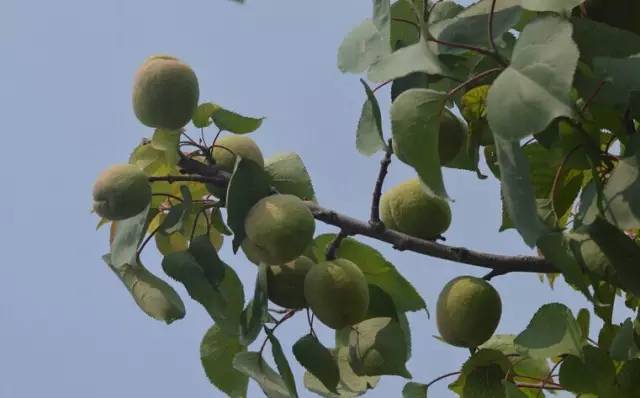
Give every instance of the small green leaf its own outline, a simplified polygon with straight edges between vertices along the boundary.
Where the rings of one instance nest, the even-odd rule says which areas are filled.
[[[597,57],[625,58],[632,55],[640,53],[640,37],[632,32],[625,30],[603,23],[595,21],[589,18],[573,18],[572,22],[574,26],[574,31],[573,36],[580,50],[580,57],[588,62]]]
[[[176,320],[184,318],[185,314],[185,307],[178,293],[167,283],[150,272],[143,266],[137,262],[132,265],[126,264],[115,268],[111,263],[111,256],[107,254],[103,256],[103,260],[122,282],[130,293],[141,310],[152,318],[163,321],[169,324]]]
[[[180,188],[183,196],[183,201],[172,206],[163,221],[159,230],[166,234],[171,234],[181,229],[186,216],[187,216],[191,209],[192,199],[190,192],[186,186],[182,185]]]
[[[391,19],[390,0],[373,0],[373,22],[379,32],[382,39],[389,42],[390,38],[390,21]]]
[[[247,306],[242,313],[240,321],[240,340],[242,344],[249,345],[256,339],[260,332],[264,323],[269,320],[268,308],[267,285],[267,265],[261,264],[258,271],[255,287],[253,299]]]
[[[422,309],[426,309],[426,303],[407,279],[402,276],[393,265],[389,262],[376,250],[351,238],[346,238],[341,244],[336,253],[338,257],[347,259],[357,264],[366,276],[368,283],[375,285],[391,296],[399,312],[414,311],[418,311]],[[313,251],[317,258],[323,258],[327,248],[335,238],[335,234],[326,234],[316,237],[313,246]]]
[[[620,397],[636,397],[640,396],[640,383],[637,382],[640,380],[640,360],[634,359],[635,360],[628,361],[624,363],[617,376],[618,383],[620,387]]]
[[[311,333],[299,339],[293,346],[293,354],[300,364],[309,372],[313,375],[331,392],[338,394],[337,387],[340,380],[339,370],[335,360],[329,349],[323,346],[321,342]]]
[[[493,84],[488,95],[488,119],[491,129],[495,134],[508,140],[517,140],[544,130],[551,121],[561,116],[572,117],[574,113],[570,103],[569,95],[579,54],[577,47],[571,38],[572,28],[571,24],[564,20],[554,16],[546,16],[529,23],[520,36],[514,50],[513,57],[510,66],[500,74]]]
[[[352,326],[349,341],[350,363],[356,374],[369,376],[394,375],[411,378],[411,374],[406,368],[406,364],[409,354],[404,332],[397,320],[389,317],[380,317],[368,319]]]
[[[251,160],[245,160],[241,158],[236,162],[235,168],[230,180],[227,193],[227,222],[229,226],[234,233],[233,248],[235,253],[245,237],[245,219],[247,214],[253,205],[261,199],[269,195],[270,191],[269,180],[269,176],[265,173],[264,169]]]
[[[447,97],[445,93],[424,89],[412,89],[404,92],[396,98],[391,107],[391,117],[394,152],[399,160],[413,167],[429,192],[440,197],[447,198],[442,175],[438,149],[440,122],[440,116],[443,111],[445,102]]]
[[[365,156],[369,156],[386,147],[383,135],[381,114],[378,102],[373,92],[364,80],[360,79],[363,85],[367,96],[367,99],[363,105],[361,115],[358,124],[356,134],[356,146],[359,152]]]
[[[293,375],[291,369],[282,349],[282,347],[277,338],[272,333],[268,331],[267,336],[271,345],[272,350],[272,354],[278,370],[288,390],[291,397],[298,397],[294,376]]]
[[[403,398],[427,398],[427,391],[428,387],[424,384],[412,382],[407,382],[402,390]]]
[[[111,227],[116,229],[111,242],[111,253],[110,264],[116,269],[127,264],[132,264],[136,262],[135,260],[138,246],[145,233],[149,211],[149,206],[137,215],[125,220],[113,222]]]
[[[208,127],[213,122],[219,129],[231,132],[237,134],[243,134],[250,133],[258,129],[261,125],[264,118],[257,118],[244,116],[228,110],[214,103],[203,103],[196,108],[192,120],[195,127],[201,128]]]
[[[640,259],[640,247],[622,231],[602,219],[599,216],[588,228],[590,236],[606,256],[615,270],[617,275],[617,282],[627,290],[637,296],[640,296],[640,268],[638,268],[638,262]]]
[[[246,397],[247,393],[248,379],[246,375],[233,368],[233,361],[236,354],[246,351],[246,347],[242,346],[239,342],[237,336],[231,336],[223,332],[218,325],[213,325],[204,336],[200,346],[200,359],[205,372],[212,384],[229,396],[235,398]]]
[[[587,341],[589,337],[590,319],[590,314],[588,310],[582,307],[579,311],[576,319],[580,328],[583,338],[583,342]]]
[[[519,351],[524,349],[531,358],[549,358],[565,354],[572,354],[578,356],[582,356],[582,348],[581,350],[582,338],[580,328],[569,308],[562,304],[556,303],[543,305],[533,317],[525,330],[516,337],[514,341]]]
[[[228,228],[224,222],[220,209],[214,208],[211,212],[211,226],[222,234],[225,235],[232,235],[232,231]]]
[[[511,366],[509,358],[499,351],[488,349],[482,349],[475,352],[464,364],[461,372],[457,380],[448,387],[463,397],[504,397],[504,391],[500,385],[500,380],[504,379]]]
[[[436,53],[432,52],[426,40],[422,39],[416,43],[398,50],[384,57],[372,65],[367,75],[368,79],[374,82],[381,82],[395,79],[406,76],[415,72],[423,72],[431,75],[450,76],[454,74],[445,64],[441,62]]]
[[[539,218],[533,188],[528,177],[529,171],[527,160],[518,142],[512,142],[505,140],[498,136],[494,136],[495,142],[495,147],[500,168],[503,204],[511,220],[525,242],[530,246],[535,245],[540,237],[546,233],[547,228]]]
[[[233,367],[240,372],[248,376],[257,382],[265,394],[269,398],[292,398],[281,376],[272,369],[257,352],[241,352],[236,354],[233,360]]]
[[[265,170],[270,178],[270,183],[280,194],[289,194],[297,196],[303,200],[316,201],[315,193],[310,176],[302,160],[298,154],[291,152],[276,155],[265,160]]]
[[[210,126],[212,123],[212,116],[222,108],[216,104],[210,103],[203,103],[198,106],[194,112],[192,119],[194,126],[198,128],[202,128]]]
[[[389,41],[384,39],[371,19],[367,19],[350,32],[345,38],[341,44],[338,51],[338,68],[344,73],[361,73],[367,70],[370,66],[386,55],[391,52]]]
[[[174,130],[156,129],[151,140],[151,146],[155,149],[164,152],[165,164],[171,166],[176,166],[178,159],[179,144],[181,131],[179,130]]]
[[[570,11],[585,0],[522,0],[522,7],[532,11],[545,12],[547,11],[559,13],[566,13]]]

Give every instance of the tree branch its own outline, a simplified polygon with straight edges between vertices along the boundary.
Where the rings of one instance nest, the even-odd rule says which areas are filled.
[[[380,198],[381,198],[383,184],[387,174],[393,152],[392,144],[392,140],[388,139],[387,146],[384,157],[380,163],[380,168],[377,180],[374,189],[369,223],[373,226],[380,226],[381,224],[379,209]]]
[[[509,256],[479,252],[465,248],[446,245],[413,237],[391,229],[382,229],[372,226],[368,223],[317,205],[311,202],[305,202],[315,219],[330,225],[336,226],[350,235],[360,235],[372,238],[391,244],[395,249],[403,251],[410,251],[433,257],[495,270],[501,274],[513,272],[551,273],[556,273],[560,271],[543,258],[532,256]],[[187,159],[200,164],[194,168],[201,169],[206,175],[161,176],[149,177],[149,181],[165,181],[170,183],[184,181],[192,181],[212,184],[221,187],[225,187],[229,180],[229,174],[213,166],[208,166],[195,160]]]

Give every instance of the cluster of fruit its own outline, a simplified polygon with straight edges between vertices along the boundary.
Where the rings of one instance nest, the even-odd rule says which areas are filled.
[[[288,309],[310,308],[319,320],[332,329],[340,329],[363,321],[369,308],[369,288],[365,274],[357,264],[343,257],[315,263],[305,254],[313,242],[315,229],[314,217],[304,200],[312,199],[300,194],[294,185],[258,201],[248,212],[245,221],[246,236],[241,246],[248,259],[254,263],[268,265],[267,278],[268,297],[274,303]],[[133,103],[136,116],[146,126],[173,130],[182,128],[190,121],[198,102],[199,91],[197,78],[191,68],[173,57],[157,56],[147,60],[137,73],[134,86]],[[448,283],[440,295],[437,305],[437,324],[443,339],[456,346],[475,347],[487,340],[496,329],[501,313],[501,301],[495,289],[484,280],[468,276],[457,278]],[[451,222],[451,212],[447,202],[426,193],[417,177],[384,192],[380,203],[381,219],[386,227],[422,239],[434,239],[447,230]],[[99,176],[93,190],[94,211],[103,218],[114,221],[130,218],[144,210],[151,202],[151,185],[145,173],[133,164],[112,166]],[[252,161],[264,169],[263,155],[254,141],[243,135],[228,135],[217,140],[212,151],[212,158],[220,169],[233,173],[238,156]],[[225,197],[224,189],[209,185],[208,190],[217,197]]]

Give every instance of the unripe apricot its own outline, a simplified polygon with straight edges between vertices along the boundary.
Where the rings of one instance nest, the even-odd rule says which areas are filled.
[[[147,177],[144,172],[134,165],[128,164],[122,164],[110,167],[101,173],[97,179],[93,189],[93,209],[100,216],[113,221],[126,219],[135,216],[146,208],[149,204],[151,200],[151,187]]]

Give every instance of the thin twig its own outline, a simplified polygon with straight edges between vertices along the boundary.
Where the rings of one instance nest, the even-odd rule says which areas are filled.
[[[183,199],[177,196],[171,194],[165,193],[152,193],[152,196],[161,196],[171,198],[178,201],[182,202],[183,200]]]
[[[489,75],[493,73],[499,72],[503,70],[503,68],[497,67],[498,68],[493,68],[477,74],[473,76],[459,85],[455,87],[448,92],[448,97],[452,97],[456,92],[464,88],[468,85]]]
[[[336,259],[336,253],[340,246],[342,242],[349,234],[346,233],[344,229],[341,229],[340,231],[328,248],[327,248],[325,256],[327,261],[330,261]]]
[[[490,13],[488,19],[488,37],[491,48],[501,62],[500,62],[503,66],[507,66],[507,63],[503,60],[499,54],[493,35],[493,25],[495,13],[495,9],[497,0],[493,0],[491,6]]]
[[[375,87],[375,88],[371,91],[375,93],[377,91],[381,88],[387,85],[393,81],[394,80],[388,80],[386,81],[381,83]]]
[[[495,60],[503,66],[507,66],[506,62],[501,58],[499,54],[488,49],[465,44],[461,43],[449,42],[431,37],[426,40],[432,42],[442,45],[453,48],[463,49],[471,51],[494,58]]]
[[[369,224],[375,227],[381,227],[381,223],[379,211],[380,200],[382,193],[382,189],[391,161],[391,157],[393,153],[392,139],[388,139],[387,145],[384,158],[380,162],[380,167],[377,179],[375,185],[372,200]]]
[[[597,96],[601,91],[606,81],[602,80],[601,80],[594,91],[587,99],[583,105],[580,112],[584,113],[588,108]]]
[[[425,385],[427,389],[432,385],[437,382],[448,377],[458,375],[462,372],[461,371],[457,371],[455,372],[451,372],[440,376],[432,380]]]
[[[266,326],[264,326],[265,333],[268,335],[271,334],[273,334],[276,329],[283,323],[289,319],[293,317],[298,310],[296,309],[292,309],[288,311],[287,311],[283,317],[279,320],[276,323],[273,328],[270,328],[270,329]],[[260,356],[261,356],[264,349],[268,340],[268,336],[267,336],[263,342],[259,351]]]
[[[561,359],[561,360],[554,364],[554,365],[542,381],[541,385],[540,390],[536,396],[536,398],[537,398],[541,395],[542,391],[545,387],[545,386],[548,382],[552,382],[553,384],[557,384],[551,380],[550,380],[553,374],[553,373],[560,365],[564,360],[564,358]]]

